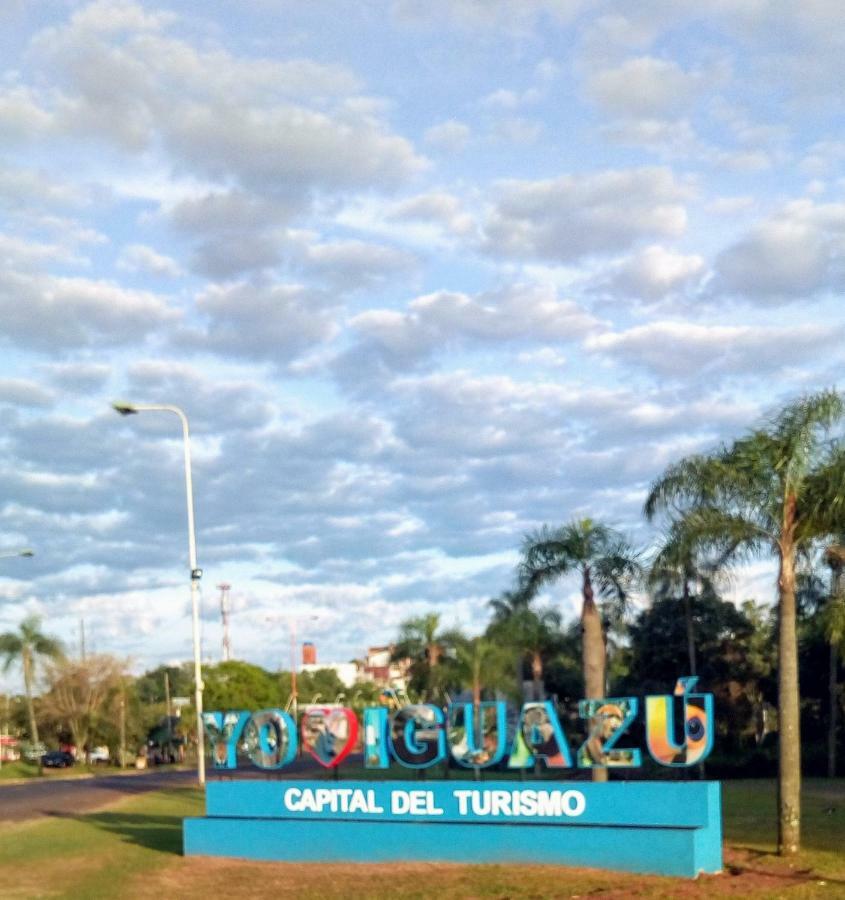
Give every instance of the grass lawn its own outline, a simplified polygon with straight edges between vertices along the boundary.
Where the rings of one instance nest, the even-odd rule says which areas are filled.
[[[308,865],[245,862],[181,857],[181,818],[202,813],[202,796],[197,790],[183,789],[144,795],[96,813],[0,826],[0,894],[5,898],[55,897],[84,898],[117,897],[123,898],[202,897],[234,892],[245,897],[383,898],[400,894],[403,898],[525,897],[707,897],[726,894],[735,897],[845,897],[845,780],[830,781],[808,779],[804,793],[804,852],[790,865],[774,856],[775,789],[772,781],[726,782],[724,789],[726,851],[724,874],[691,881],[542,866],[471,866],[420,864],[368,865]]]

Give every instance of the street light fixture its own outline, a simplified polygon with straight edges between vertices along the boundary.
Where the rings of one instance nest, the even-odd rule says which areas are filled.
[[[185,413],[178,406],[161,404],[144,404],[112,403],[116,412],[123,416],[127,416],[149,411],[169,412],[178,416],[182,425],[187,509],[190,579],[192,614],[194,669],[195,683],[195,701],[197,721],[197,775],[200,786],[205,784],[205,760],[203,715],[203,683],[202,678],[199,615],[199,581],[202,576],[202,571],[197,565],[189,427]]]
[[[33,550],[29,548],[24,548],[19,550],[9,551],[0,551],[0,559],[21,557],[30,558],[35,555]]]

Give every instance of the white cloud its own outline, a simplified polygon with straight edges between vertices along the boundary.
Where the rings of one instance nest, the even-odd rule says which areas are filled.
[[[218,181],[236,180],[261,191],[297,195],[313,187],[335,189],[400,183],[425,166],[408,141],[392,132],[376,111],[378,105],[357,100],[358,81],[347,69],[306,60],[243,59],[217,48],[201,50],[166,33],[169,17],[149,16],[138,5],[102,3],[81,11],[64,27],[46,29],[34,43],[34,52],[62,76],[62,91],[56,97],[45,90],[36,102],[27,91],[0,95],[0,121],[18,125],[20,130],[91,136],[97,135],[128,151],[143,152],[160,146],[176,164]]]
[[[398,356],[411,358],[461,340],[497,341],[544,340],[561,341],[574,340],[597,326],[597,321],[573,301],[561,299],[551,290],[538,287],[524,286],[472,296],[461,293],[443,291],[419,297],[412,301],[404,313],[388,310],[369,310],[354,317],[350,324],[367,340]]]
[[[484,248],[488,253],[524,258],[537,258],[566,262],[592,254],[620,252],[642,237],[661,236],[676,237],[686,229],[687,217],[683,201],[690,196],[690,189],[667,168],[650,167],[627,170],[613,170],[580,176],[564,176],[549,180],[504,182],[499,189],[499,196],[487,223]]]
[[[330,339],[336,332],[333,310],[326,297],[318,291],[298,285],[239,282],[231,284],[211,286],[197,296],[196,305],[208,323],[203,331],[185,335],[197,349],[213,350],[224,355],[269,361],[282,364],[316,344]]]
[[[723,290],[757,300],[779,300],[810,296],[822,290],[836,288],[845,284],[845,204],[816,204],[810,200],[799,200],[788,204],[776,215],[757,225],[735,243],[720,253],[715,262],[717,280],[713,289]]]
[[[676,114],[688,107],[698,87],[698,77],[683,70],[675,61],[646,56],[630,58],[616,67],[594,73],[588,81],[587,88],[589,94],[595,101],[612,115],[627,118],[662,118]]]
[[[157,276],[178,277],[183,274],[181,267],[173,258],[160,253],[148,246],[141,244],[132,244],[126,246],[122,252],[117,264],[119,268],[132,272],[142,272]]]
[[[461,152],[465,149],[471,134],[471,130],[465,123],[452,119],[437,124],[426,129],[424,136],[425,142],[440,152],[456,154]]]
[[[681,254],[659,245],[650,245],[613,266],[611,274],[603,280],[615,293],[650,300],[658,300],[699,280],[705,272],[705,261],[699,254]]]
[[[394,205],[388,212],[388,218],[398,221],[415,221],[437,223],[454,235],[466,235],[474,229],[474,223],[472,217],[464,211],[461,200],[454,195],[443,191],[434,191],[408,198]]]
[[[129,290],[109,281],[12,272],[8,271],[0,275],[0,334],[5,340],[40,350],[59,353],[73,347],[121,344],[136,342],[177,321],[179,317],[164,298],[149,291]]]
[[[686,379],[704,373],[757,373],[768,372],[811,360],[824,350],[841,341],[843,332],[841,327],[832,329],[824,325],[800,324],[793,326],[709,325],[679,321],[657,321],[625,330],[589,336],[585,342],[586,349],[621,362],[642,366],[660,375]]]

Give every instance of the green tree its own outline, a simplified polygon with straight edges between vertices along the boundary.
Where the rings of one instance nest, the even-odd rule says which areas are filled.
[[[205,667],[203,671],[204,689],[204,708],[208,710],[241,710],[256,711],[261,709],[279,706],[281,697],[278,677],[257,665],[235,660],[232,660]]]
[[[34,745],[40,743],[33,702],[33,688],[38,662],[43,659],[56,660],[62,657],[62,646],[59,641],[41,632],[41,619],[37,616],[33,615],[24,619],[20,624],[17,632],[6,632],[0,636],[0,657],[4,659],[3,670],[7,672],[13,663],[20,663],[23,675],[29,722],[30,737]]]
[[[460,633],[454,630],[440,630],[440,616],[436,612],[406,620],[400,626],[400,632],[392,654],[394,660],[410,659],[411,686],[428,702],[447,689],[454,678],[451,662],[456,644],[462,640]]]
[[[839,700],[839,692],[837,674],[840,660],[845,654],[845,545],[840,543],[828,547],[825,553],[825,560],[830,569],[831,577],[831,588],[822,619],[824,634],[829,646],[829,663],[828,695],[829,715],[827,749],[827,773],[830,778],[835,777],[837,765],[837,739]]]
[[[699,562],[695,547],[686,542],[681,528],[670,527],[649,568],[647,582],[656,599],[679,598],[683,609],[688,660],[688,675],[697,675],[697,660],[695,628],[692,611],[693,597],[705,594],[713,595],[713,586],[711,572]]]
[[[83,660],[62,659],[49,664],[48,673],[49,689],[42,698],[45,713],[53,718],[60,727],[69,731],[78,752],[89,747],[105,719],[114,719],[124,671],[124,664],[113,657],[105,655],[92,655]]]
[[[845,451],[828,439],[830,429],[845,413],[842,399],[836,392],[826,391],[797,400],[784,408],[767,424],[710,453],[687,457],[669,468],[652,486],[644,507],[648,519],[663,510],[673,518],[686,543],[727,562],[765,553],[774,555],[778,562],[779,633],[778,702],[779,712],[778,845],[781,855],[793,855],[800,849],[800,727],[796,617],[796,555],[818,537],[840,532],[845,521]]]
[[[518,689],[522,690],[523,663],[527,661],[530,668],[534,700],[545,700],[544,665],[561,647],[561,617],[558,611],[550,609],[536,610],[531,606],[532,596],[515,592],[506,592],[501,597],[493,599],[490,604],[494,611],[494,617],[487,630],[487,636],[503,646],[512,648],[517,657]]]
[[[628,585],[640,572],[637,556],[622,534],[588,518],[553,529],[546,527],[525,538],[519,571],[520,591],[531,597],[542,585],[575,571],[580,575],[582,600],[581,622],[582,636],[582,664],[585,699],[599,699],[606,696],[607,656],[606,632],[601,609],[596,601],[595,592],[617,607],[603,610],[608,618],[615,616],[620,606],[624,605]],[[607,780],[607,769],[595,767],[592,780],[601,781]]]
[[[479,636],[459,641],[455,647],[455,673],[461,685],[471,689],[473,706],[476,711],[481,703],[484,690],[496,690],[508,684],[512,677],[507,670],[510,659],[507,652],[501,645],[485,636]]]

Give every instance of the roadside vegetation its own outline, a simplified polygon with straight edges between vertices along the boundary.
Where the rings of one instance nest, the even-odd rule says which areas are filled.
[[[239,895],[254,897],[376,898],[394,894],[409,898],[520,897],[568,897],[591,894],[608,897],[687,898],[729,895],[736,897],[833,897],[845,893],[845,780],[808,779],[803,792],[804,848],[793,861],[776,857],[775,780],[729,782],[724,787],[726,867],[722,875],[701,877],[695,881],[543,866],[501,865],[474,866],[419,864],[368,865],[260,863],[223,859],[181,857],[182,817],[202,814],[202,799],[198,790],[184,789],[145,795],[91,814],[0,826],[0,876],[4,898],[54,897],[59,898],[154,898],[172,896],[204,898],[219,893],[221,883],[237,885]]]
[[[841,395],[828,391],[799,399],[728,443],[674,462],[644,493],[644,517],[657,528],[649,547],[641,549],[609,522],[582,517],[545,524],[524,538],[513,577],[488,604],[488,621],[474,623],[472,637],[451,626],[448,612],[429,612],[403,622],[393,642],[393,658],[407,668],[407,699],[441,704],[501,698],[555,701],[573,739],[582,726],[575,706],[580,699],[671,693],[678,676],[697,675],[700,689],[714,693],[716,708],[716,746],[702,773],[715,778],[778,777],[777,842],[783,856],[801,849],[801,774],[833,777],[845,771],[845,475],[844,404]],[[47,744],[107,745],[114,760],[122,743],[131,757],[144,744],[181,744],[190,739],[192,681],[191,664],[158,668],[139,677],[129,677],[125,665],[109,657],[68,658],[34,619],[26,619],[16,631],[0,635],[0,658],[7,669],[19,667],[26,687],[23,696],[0,699],[0,728],[26,742],[39,735]],[[207,709],[258,709],[291,703],[291,674],[232,660],[204,668]],[[331,670],[298,675],[298,702],[339,702],[358,710],[379,700],[379,689],[369,683],[346,689]],[[772,595],[745,598],[738,604],[725,599],[736,567],[750,560],[762,560],[771,568]],[[578,596],[578,619],[562,615],[560,596]],[[186,698],[182,718],[173,715],[173,698]],[[641,775],[666,774],[646,765]],[[594,778],[606,778],[608,770],[594,769]]]

